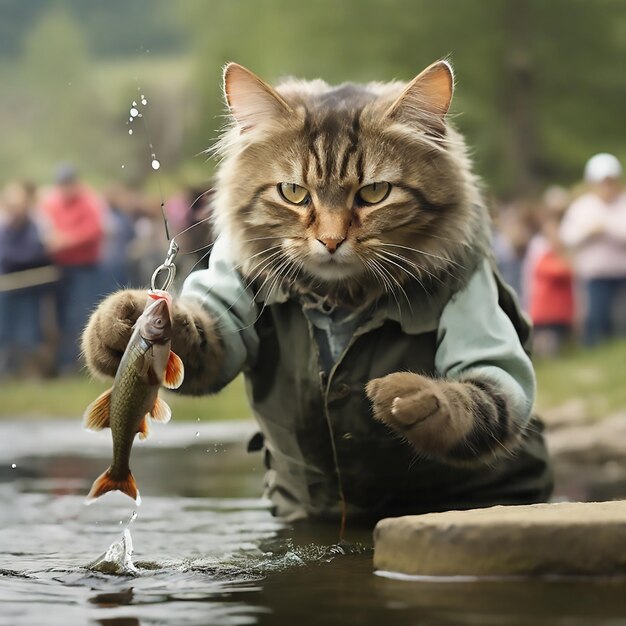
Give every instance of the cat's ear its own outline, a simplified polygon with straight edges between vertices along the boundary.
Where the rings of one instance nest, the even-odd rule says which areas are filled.
[[[263,122],[280,120],[289,114],[291,110],[289,106],[272,87],[263,81],[252,72],[244,67],[236,63],[230,63],[225,67],[223,85],[225,98],[232,117],[243,130],[248,130]]]
[[[438,134],[445,131],[445,116],[450,106],[454,88],[454,77],[451,65],[446,60],[440,60],[430,65],[411,81],[403,92],[387,110],[386,115],[391,118],[398,119],[407,123],[416,122],[424,124]]]

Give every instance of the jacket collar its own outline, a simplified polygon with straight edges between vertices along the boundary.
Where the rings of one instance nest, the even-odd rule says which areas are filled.
[[[452,288],[445,285],[438,286],[437,290],[430,292],[421,287],[417,281],[412,281],[404,285],[406,295],[401,292],[393,296],[386,296],[374,302],[365,305],[361,308],[362,318],[356,333],[362,334],[380,326],[387,320],[397,322],[405,333],[415,335],[436,330],[438,326],[440,316],[447,302],[453,294]],[[262,288],[255,298],[259,302],[263,302],[265,306],[283,304],[289,301],[296,301],[303,307],[315,308],[321,312],[329,313],[334,309],[325,307],[324,298],[318,294],[301,294],[285,289],[276,288],[272,289]]]

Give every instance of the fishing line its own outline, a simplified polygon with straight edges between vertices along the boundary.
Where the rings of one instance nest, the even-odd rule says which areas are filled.
[[[166,240],[169,245],[164,263],[157,267],[151,277],[150,286],[152,291],[159,290],[168,291],[171,287],[176,276],[176,269],[175,260],[181,250],[176,238],[210,219],[207,217],[191,225],[172,237],[165,207],[165,201],[160,171],[160,162],[157,158],[147,120],[143,113],[144,109],[140,109],[140,105],[144,107],[149,103],[142,93],[138,102],[133,101],[128,122],[132,123],[136,117],[140,119],[148,145],[151,167],[156,175],[160,201],[160,208]],[[206,190],[197,197],[187,209],[188,213],[200,199],[211,190]],[[210,248],[212,244],[208,245],[196,251],[187,252],[182,254],[191,254],[205,248]],[[132,136],[132,128],[129,132]]]

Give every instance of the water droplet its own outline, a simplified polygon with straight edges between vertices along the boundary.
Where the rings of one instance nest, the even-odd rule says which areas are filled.
[[[11,466],[12,469],[14,469],[18,466],[14,463],[12,463]]]
[[[131,523],[136,519],[138,515],[137,511],[133,511],[133,512],[129,521],[129,523]]]
[[[131,117],[136,117],[139,113],[139,111],[134,107],[133,106],[130,110],[130,113]]]
[[[122,163],[121,168],[124,169],[125,167],[124,163],[123,165]]]
[[[197,421],[198,422],[200,422],[200,418],[198,416]]]
[[[143,105],[147,105],[148,100],[142,97],[141,102]]]
[[[133,134],[133,130],[131,129],[129,129],[128,134],[131,135]]]
[[[136,107],[137,105],[136,101],[133,101],[132,104],[133,107]]]
[[[132,118],[131,116],[129,119],[129,123],[130,122],[132,123],[134,120],[133,116]]]
[[[121,526],[123,524],[123,520],[120,520],[119,523]]]
[[[199,437],[200,435],[199,431],[198,433],[197,431],[195,434],[196,437]]]
[[[151,165],[154,170],[158,170],[160,167],[160,163],[157,159],[153,159]]]
[[[138,116],[139,118],[143,117],[143,116],[140,112]]]

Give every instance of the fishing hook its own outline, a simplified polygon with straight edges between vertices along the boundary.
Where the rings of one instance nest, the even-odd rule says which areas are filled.
[[[179,246],[175,240],[176,239],[171,239],[166,258],[163,264],[156,268],[151,279],[151,291],[160,290],[167,291],[171,287],[176,275],[176,266],[174,262],[179,252]],[[161,274],[165,275],[163,283],[161,287],[156,284]]]

